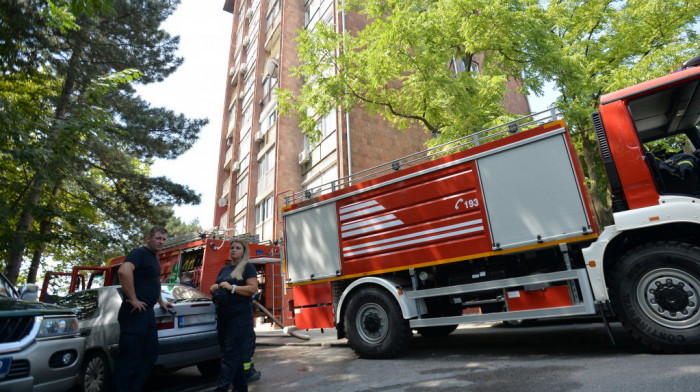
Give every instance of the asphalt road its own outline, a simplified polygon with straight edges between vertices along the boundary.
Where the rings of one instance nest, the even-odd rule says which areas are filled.
[[[668,355],[651,353],[626,336],[619,325],[612,325],[617,345],[613,348],[601,323],[539,323],[534,326],[507,329],[499,325],[459,329],[446,338],[426,339],[416,335],[409,350],[403,356],[390,360],[361,360],[345,345],[285,345],[299,343],[292,340],[281,341],[283,345],[260,344],[256,352],[256,366],[262,373],[262,379],[250,385],[250,391],[406,391],[477,391],[481,392],[512,391],[613,391],[617,392],[700,391],[700,355]],[[214,379],[201,379],[194,367],[169,374],[154,374],[145,390],[207,392],[214,390]]]

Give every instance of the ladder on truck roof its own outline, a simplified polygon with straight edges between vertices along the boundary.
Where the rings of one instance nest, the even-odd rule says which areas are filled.
[[[438,145],[434,147],[411,154],[341,178],[318,186],[314,188],[296,192],[284,197],[286,206],[323,194],[347,187],[361,181],[377,177],[383,174],[399,170],[422,161],[475,147],[488,142],[551,122],[559,120],[562,116],[557,107],[527,115],[512,121],[508,122]]]

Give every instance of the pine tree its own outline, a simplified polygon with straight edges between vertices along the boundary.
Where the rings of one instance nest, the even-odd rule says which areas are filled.
[[[5,272],[12,282],[16,280],[27,249],[33,251],[34,268],[47,247],[56,255],[75,254],[69,247],[105,249],[116,244],[142,239],[144,225],[164,223],[172,214],[171,204],[199,203],[199,197],[191,190],[162,177],[150,178],[149,169],[155,158],[174,158],[192,146],[206,120],[190,119],[166,109],[153,107],[136,95],[133,84],[161,81],[177,69],[183,60],[175,55],[179,40],[159,27],[174,10],[179,1],[118,0],[110,1],[3,1],[0,10],[0,31],[6,38],[0,48],[0,61],[2,65],[0,124],[4,129],[0,138],[2,184],[0,209],[2,252],[6,261]],[[98,254],[82,251],[84,257],[99,258]]]

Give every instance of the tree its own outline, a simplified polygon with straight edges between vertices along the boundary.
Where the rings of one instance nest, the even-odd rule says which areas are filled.
[[[609,197],[590,121],[590,113],[596,111],[601,94],[672,71],[672,65],[694,56],[700,48],[697,30],[700,3],[693,0],[487,0],[345,0],[345,11],[357,12],[368,19],[368,25],[358,33],[335,33],[333,26],[317,24],[314,29],[300,31],[297,40],[300,65],[291,72],[306,81],[300,91],[281,90],[278,95],[282,113],[294,112],[299,116],[303,130],[313,141],[319,136],[312,114],[325,115],[335,106],[351,110],[357,106],[386,118],[400,128],[416,122],[438,137],[428,143],[436,145],[488,128],[510,118],[501,107],[508,78],[518,78],[525,89],[540,95],[546,82],[551,82],[561,94],[557,103],[568,121],[587,175],[587,181],[599,219],[604,224],[610,223]],[[485,56],[479,73],[470,72],[468,65],[479,54]],[[456,59],[467,65],[466,72],[456,73],[450,66]]]
[[[700,15],[700,3],[693,0],[631,0],[623,1],[598,0],[594,1],[552,1],[547,9],[547,18],[552,21],[551,33],[559,41],[559,47],[555,54],[559,60],[558,69],[550,76],[560,94],[557,104],[565,115],[569,128],[574,136],[577,150],[585,168],[590,194],[598,196],[592,198],[600,222],[603,226],[612,223],[611,204],[609,191],[598,151],[590,115],[598,106],[602,95],[674,71],[682,62],[695,56],[700,50],[698,27]]]
[[[198,203],[200,198],[187,188],[161,177],[150,177],[149,170],[154,158],[173,158],[188,150],[207,120],[192,120],[163,108],[154,108],[137,96],[131,84],[161,81],[181,65],[182,59],[174,55],[179,41],[158,27],[172,12],[179,1],[116,0],[56,1],[20,1],[2,1],[0,32],[12,32],[0,47],[0,60],[2,65],[0,125],[6,130],[0,138],[2,180],[0,237],[7,276],[15,282],[26,248],[33,252],[33,271],[46,250],[59,257],[81,253],[80,248],[106,249],[141,236],[142,225],[163,225],[172,214],[171,204]]]
[[[347,34],[333,32],[334,27],[318,23],[314,29],[300,31],[297,45],[301,66],[292,70],[293,74],[307,81],[297,96],[290,91],[281,91],[279,95],[282,112],[295,111],[300,117],[304,131],[314,140],[317,136],[314,119],[307,113],[326,114],[331,108],[343,106],[347,111],[359,106],[390,121],[401,130],[411,123],[421,124],[428,132],[440,135],[433,143],[440,143],[486,128],[507,116],[502,107],[507,81],[511,78],[521,79],[525,88],[539,90],[542,85],[542,72],[550,65],[546,62],[532,63],[527,60],[543,51],[553,51],[555,44],[547,34],[545,11],[538,7],[536,0],[516,1],[366,1],[347,0],[343,6],[349,11],[357,11],[371,22],[362,30]],[[470,72],[470,65],[477,55],[485,54],[480,72]],[[454,63],[462,64],[465,72],[455,72]],[[507,42],[502,41],[505,36],[511,39]]]

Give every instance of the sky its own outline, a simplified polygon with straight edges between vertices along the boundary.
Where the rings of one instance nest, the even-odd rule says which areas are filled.
[[[184,58],[184,62],[177,71],[161,83],[138,87],[138,94],[155,106],[165,107],[190,118],[208,118],[210,123],[201,130],[199,139],[192,148],[175,160],[156,160],[151,175],[168,177],[174,182],[188,186],[201,195],[201,204],[194,206],[175,206],[175,214],[186,223],[198,219],[203,230],[213,227],[213,220],[221,128],[224,111],[228,59],[233,15],[223,10],[224,0],[182,0],[175,13],[168,18],[163,27],[173,35],[180,35],[180,44],[178,55]],[[552,93],[541,97],[529,96],[530,105],[533,112],[544,110],[553,100]]]
[[[198,219],[203,229],[210,229],[213,225],[213,221],[221,129],[224,110],[229,48],[233,17],[230,13],[223,10],[224,0],[183,0],[174,14],[169,17],[163,26],[171,35],[180,35],[179,55],[185,60],[178,70],[161,83],[137,87],[138,94],[154,106],[167,108],[190,118],[208,118],[210,123],[201,129],[199,139],[192,148],[175,160],[157,159],[152,169],[152,176],[165,176],[177,183],[188,186],[201,195],[201,204],[194,206],[175,206],[176,215],[186,222]]]

